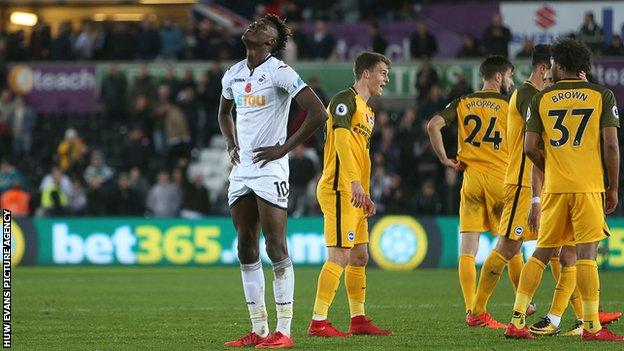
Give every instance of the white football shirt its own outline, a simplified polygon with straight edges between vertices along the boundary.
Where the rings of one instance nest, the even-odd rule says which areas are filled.
[[[234,100],[237,112],[236,127],[237,140],[239,148],[240,163],[233,168],[230,177],[256,177],[266,175],[279,175],[288,180],[288,159],[287,155],[280,159],[268,163],[260,169],[261,162],[253,164],[253,150],[259,147],[272,146],[286,142],[288,117],[291,100],[307,86],[295,71],[281,60],[269,55],[264,62],[254,69],[249,69],[246,59],[232,66],[224,75],[222,79],[222,94],[225,99]]]

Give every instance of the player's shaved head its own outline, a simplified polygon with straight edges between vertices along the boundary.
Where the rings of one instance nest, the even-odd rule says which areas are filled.
[[[563,70],[578,75],[581,71],[588,72],[591,70],[591,52],[586,44],[578,40],[570,38],[562,38],[557,40],[551,46],[552,59]]]

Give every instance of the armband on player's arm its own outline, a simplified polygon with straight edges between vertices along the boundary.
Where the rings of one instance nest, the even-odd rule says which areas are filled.
[[[335,141],[334,139],[336,149],[338,156],[338,160],[340,163],[340,171],[347,179],[349,183],[356,181],[360,181],[357,176],[354,158],[349,144],[349,140],[351,137],[351,131],[345,128],[340,127],[335,129],[334,134]]]

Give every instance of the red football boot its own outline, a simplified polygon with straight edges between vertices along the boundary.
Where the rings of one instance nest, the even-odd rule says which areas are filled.
[[[334,327],[331,323],[326,320],[312,320],[309,326],[307,334],[308,336],[331,337],[349,337],[353,334],[343,332]]]
[[[624,336],[617,335],[611,332],[604,327],[596,333],[591,333],[586,330],[583,330],[582,339],[584,341],[609,341],[624,342]]]
[[[601,325],[604,325],[612,323],[616,321],[622,316],[622,312],[609,312],[599,311],[599,318]]]
[[[475,317],[473,317],[476,324],[481,327],[485,327],[489,329],[506,329],[506,325],[495,320],[489,313],[485,312]]]
[[[254,332],[251,332],[239,339],[232,341],[226,342],[225,341],[224,346],[229,347],[238,347],[255,346],[259,344],[264,341],[266,337],[263,338]]]
[[[294,344],[291,338],[285,335],[280,332],[276,332],[275,334],[271,334],[266,338],[259,344],[254,347],[257,349],[267,349],[288,348],[292,348]]]
[[[374,335],[387,336],[392,335],[392,331],[380,328],[375,325],[371,320],[367,320],[363,315],[351,317],[351,320],[349,328],[349,332],[354,335]]]
[[[479,327],[479,325],[477,322],[477,321],[471,311],[468,311],[466,315],[465,321],[468,326],[473,327]]]
[[[513,323],[509,323],[504,334],[506,338],[521,339],[535,339],[535,337],[529,330],[526,326],[524,328],[520,329],[516,328],[514,324]]]

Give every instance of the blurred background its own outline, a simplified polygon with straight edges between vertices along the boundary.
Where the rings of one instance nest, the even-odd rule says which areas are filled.
[[[188,241],[194,245],[188,262],[203,263],[193,258],[214,248],[198,248],[197,228],[216,226],[219,234],[209,235],[220,247],[211,262],[234,263],[235,236],[228,219],[227,182],[230,166],[216,118],[223,72],[246,54],[239,36],[252,19],[269,12],[285,17],[294,33],[281,57],[301,75],[326,105],[332,95],[353,83],[352,61],[361,49],[384,53],[393,60],[389,84],[382,98],[372,99],[377,121],[371,143],[372,172],[371,195],[379,208],[371,234],[390,235],[401,244],[379,241],[377,263],[404,267],[452,265],[456,262],[457,213],[462,175],[442,166],[431,148],[425,128],[429,118],[455,98],[481,88],[478,66],[484,55],[499,54],[510,57],[516,66],[515,81],[520,84],[530,73],[530,55],[533,44],[548,43],[561,36],[574,36],[586,42],[595,54],[591,80],[614,90],[620,108],[624,99],[624,3],[609,1],[554,2],[478,1],[269,0],[263,1],[211,0],[5,0],[0,3],[0,204],[21,218],[26,243],[37,237],[39,251],[57,249],[45,257],[57,263],[98,263],[84,255],[78,258],[71,256],[72,235],[79,236],[86,246],[91,234],[103,232],[113,239],[127,223],[136,241],[150,236],[140,229],[149,223],[158,229],[162,252],[167,252],[165,240],[177,225],[188,229]],[[314,190],[322,167],[323,132],[319,133],[291,153],[289,240],[302,242],[290,250],[301,250],[300,263],[318,263],[323,259],[322,224]],[[613,222],[616,233],[607,244],[613,266],[624,267],[624,236]],[[288,130],[291,135],[306,117],[294,101],[291,107]],[[454,154],[457,142],[456,127],[444,130],[448,154]],[[26,248],[26,262],[48,262]],[[172,263],[170,256],[152,257],[151,263]],[[114,254],[109,263],[124,263]],[[150,251],[139,246],[137,256]]]

